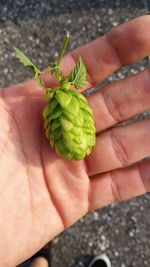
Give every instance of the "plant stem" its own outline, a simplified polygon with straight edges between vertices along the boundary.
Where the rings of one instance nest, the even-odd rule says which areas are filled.
[[[65,52],[68,42],[70,36],[69,33],[66,33],[66,36],[64,38],[63,45],[58,59],[56,65],[59,66],[60,64],[60,62]]]

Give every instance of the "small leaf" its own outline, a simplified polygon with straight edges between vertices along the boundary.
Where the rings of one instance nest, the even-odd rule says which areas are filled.
[[[35,80],[38,85],[42,85],[42,81],[40,77],[41,72],[31,61],[27,56],[18,49],[16,48],[14,48],[15,52],[15,55],[18,60],[25,66],[29,68],[34,74],[35,76],[34,75]]]
[[[88,104],[81,100],[80,101],[80,108],[87,112],[88,112],[92,117],[93,113],[91,109]]]
[[[73,96],[70,103],[69,103],[67,107],[67,111],[76,116],[77,117],[78,117],[79,109],[79,103],[77,99],[75,99],[77,98]]]
[[[70,76],[69,74],[68,80],[71,84],[75,86],[76,89],[80,89],[81,88],[85,85],[86,79],[86,69],[81,57],[80,56],[76,64],[76,65],[73,70],[72,69]]]
[[[89,146],[94,146],[95,144],[95,135],[91,134],[87,134],[86,136],[87,142]]]
[[[52,120],[57,119],[62,113],[61,109],[58,107],[57,107],[53,110],[52,114],[50,114],[47,118],[49,122]]]
[[[66,131],[70,131],[73,127],[73,126],[72,122],[71,122],[64,117],[62,115],[60,118],[60,123],[64,130]]]
[[[61,106],[61,107],[66,108],[69,104],[72,98],[72,95],[67,93],[68,92],[64,92],[64,91],[60,89],[61,90],[57,90],[56,94],[56,98],[58,102]]]
[[[17,59],[19,59],[20,62],[24,64],[22,65],[29,67],[35,75],[36,72],[40,72],[40,71],[31,61],[27,56],[18,49],[16,48],[14,48],[15,52],[15,55]]]
[[[73,92],[76,97],[80,99],[86,103],[87,103],[86,97],[82,94],[81,93]]]

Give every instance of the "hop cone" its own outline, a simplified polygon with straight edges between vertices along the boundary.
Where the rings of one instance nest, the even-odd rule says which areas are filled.
[[[43,112],[45,123],[44,128],[45,126],[46,135],[52,147],[55,148],[57,154],[62,157],[69,159],[78,160],[82,160],[85,156],[90,154],[92,148],[95,144],[95,130],[92,112],[88,105],[86,98],[82,95],[71,90],[59,88],[60,89],[48,89],[47,93],[48,103]]]

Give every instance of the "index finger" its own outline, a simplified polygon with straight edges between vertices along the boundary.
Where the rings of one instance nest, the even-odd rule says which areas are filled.
[[[150,15],[144,15],[146,16],[139,17],[123,24],[117,27],[105,35],[74,50],[68,54],[64,57],[61,63],[61,68],[64,74],[64,75],[68,75],[72,68],[74,67],[78,57],[81,56],[86,66],[87,70],[87,83],[84,90],[88,89],[106,78],[111,74],[125,65],[133,63],[140,60],[146,56],[150,54],[150,36],[149,32],[150,22]],[[53,86],[54,80],[49,78],[49,76],[45,76],[45,82],[46,86]]]

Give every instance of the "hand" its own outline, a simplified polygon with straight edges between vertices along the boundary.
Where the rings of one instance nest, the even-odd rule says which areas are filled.
[[[150,190],[150,164],[149,160],[139,163],[135,163],[150,154],[150,137],[149,133],[150,123],[149,119],[129,125],[111,128],[118,123],[150,108],[150,93],[149,89],[150,79],[150,73],[148,69],[133,76],[112,83],[106,86],[101,90],[88,97],[89,103],[93,110],[97,132],[97,142],[92,154],[83,161],[68,161],[57,157],[55,153],[50,147],[43,131],[42,111],[45,104],[42,89],[36,86],[33,80],[0,91],[0,116],[1,120],[0,141],[0,261],[0,266],[13,267],[32,255],[51,239],[91,210],[119,201],[134,197]],[[78,56],[81,55],[88,69],[88,82],[86,89],[93,86],[124,65],[131,64],[150,54],[150,16],[146,15],[116,28],[106,35],[77,49],[65,56],[62,62],[62,68],[65,74],[73,67]],[[45,76],[45,83],[51,87],[54,81]]]

